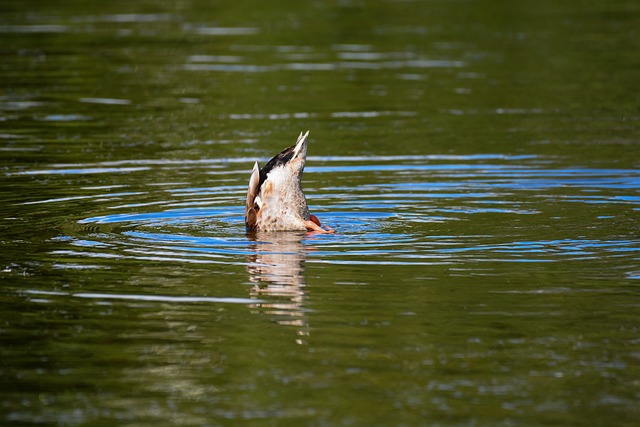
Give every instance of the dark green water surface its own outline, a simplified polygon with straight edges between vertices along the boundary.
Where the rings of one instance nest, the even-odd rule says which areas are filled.
[[[0,14],[0,424],[87,426],[444,426],[473,425],[634,426],[640,418],[640,2],[629,0],[563,1],[308,1],[235,2],[178,0],[87,2],[2,0]],[[253,161],[264,162],[309,128],[311,136],[304,185],[311,209],[336,235],[296,233],[245,234],[242,209]]]

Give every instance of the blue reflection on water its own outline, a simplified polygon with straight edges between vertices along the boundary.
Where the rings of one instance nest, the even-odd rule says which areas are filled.
[[[476,261],[541,262],[577,260],[637,253],[640,242],[619,235],[606,238],[527,239],[519,241],[493,232],[465,234],[441,238],[425,235],[426,224],[431,223],[436,227],[447,222],[467,222],[479,215],[490,216],[493,226],[517,219],[534,225],[537,217],[543,224],[556,217],[566,217],[569,204],[594,205],[593,220],[615,221],[640,204],[640,171],[631,169],[553,167],[555,160],[528,155],[480,154],[464,156],[355,156],[310,158],[318,165],[307,168],[304,178],[312,183],[306,187],[311,210],[326,224],[338,230],[335,236],[305,236],[295,245],[301,256],[313,262],[359,264],[449,264]],[[243,218],[244,185],[238,185],[234,179],[232,184],[200,186],[186,182],[154,187],[166,198],[154,197],[149,201],[133,201],[105,207],[132,212],[93,216],[78,220],[78,224],[111,224],[126,227],[125,231],[70,237],[66,242],[76,248],[66,253],[94,257],[128,257],[169,261],[245,263],[243,257],[253,254],[265,242],[245,236]],[[48,170],[54,173],[115,167],[201,168],[207,161],[192,161],[185,164],[161,159],[87,165],[60,165]],[[216,172],[228,176],[248,176],[244,164],[248,159],[215,159]],[[92,199],[99,197],[148,198],[150,192],[124,192],[109,194],[104,192],[77,197]],[[328,172],[347,177],[345,184],[339,185],[332,179],[326,186],[318,185]],[[267,257],[280,239],[269,237],[272,245],[259,250]],[[624,214],[620,211],[625,205],[632,205]],[[152,206],[159,211],[144,211]]]
[[[126,222],[149,223],[160,223],[168,225],[178,222],[199,220],[199,219],[215,217],[227,217],[239,214],[239,208],[235,207],[230,207],[226,208],[219,208],[215,209],[207,208],[195,208],[171,210],[158,212],[149,212],[125,214],[119,214],[100,216],[83,219],[78,222],[82,224],[91,223],[115,223]]]

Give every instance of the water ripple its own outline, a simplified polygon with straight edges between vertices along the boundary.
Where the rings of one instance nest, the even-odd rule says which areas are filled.
[[[216,303],[239,304],[254,304],[262,302],[258,299],[227,297],[187,296],[150,295],[132,294],[119,294],[97,293],[86,292],[72,293],[53,291],[47,291],[31,289],[21,292],[26,295],[57,297],[67,297],[98,300],[103,301],[116,300],[125,301],[148,302],[177,303],[177,304],[190,303]],[[31,298],[31,302],[51,302],[47,299],[35,300]]]
[[[475,262],[546,262],[590,260],[599,257],[636,257],[640,243],[637,239],[620,236],[595,236],[585,239],[581,230],[572,231],[570,218],[589,213],[582,206],[593,206],[590,220],[595,228],[631,214],[640,207],[640,171],[632,169],[613,169],[564,167],[555,159],[531,155],[477,154],[468,156],[450,155],[343,156],[311,157],[305,172],[305,186],[311,210],[326,224],[338,230],[333,236],[302,235],[292,251],[312,263],[368,265],[448,265]],[[82,171],[142,172],[152,175],[160,169],[168,184],[153,182],[140,186],[132,185],[124,191],[109,192],[123,185],[84,185],[81,195],[34,200],[26,203],[32,205],[57,202],[80,203],[91,200],[97,204],[96,214],[77,219],[77,224],[88,232],[71,233],[58,241],[69,246],[56,249],[54,253],[60,256],[110,259],[129,258],[165,262],[251,264],[246,258],[258,253],[263,258],[277,255],[267,248],[284,247],[280,239],[261,235],[262,241],[245,234],[242,206],[251,159],[235,158],[176,161],[168,159],[119,161],[77,165],[55,165],[43,170],[17,172],[26,175],[74,175]],[[194,168],[207,168],[207,173],[219,185],[195,185],[175,178]],[[533,239],[517,230],[550,228],[550,217],[571,234]],[[441,237],[437,230],[445,230],[451,227],[467,231],[456,236]]]

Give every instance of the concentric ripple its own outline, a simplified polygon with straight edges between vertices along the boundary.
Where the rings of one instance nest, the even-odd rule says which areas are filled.
[[[553,164],[559,160],[528,155],[471,155],[467,156],[400,156],[310,157],[304,180],[310,207],[324,222],[337,230],[335,236],[301,235],[298,249],[307,261],[324,264],[385,264],[448,265],[482,261],[543,262],[633,256],[640,246],[635,236],[621,233],[615,238],[595,232],[584,233],[632,216],[640,209],[640,171],[624,169],[569,168]],[[155,182],[134,188],[131,184],[87,188],[87,194],[74,199],[97,202],[92,215],[77,220],[78,229],[90,232],[57,237],[68,247],[55,249],[55,254],[93,258],[128,258],[172,262],[245,264],[247,256],[255,253],[256,237],[245,235],[242,209],[248,160],[239,158],[190,162],[152,161],[121,162],[114,164],[58,165],[31,173],[58,175],[85,173],[92,174],[105,168],[122,173],[180,175],[195,168],[202,169],[212,180],[206,186],[170,180],[166,184]],[[30,204],[69,202],[71,197],[30,200]],[[280,239],[270,235],[271,243]],[[580,230],[572,225],[580,222]]]

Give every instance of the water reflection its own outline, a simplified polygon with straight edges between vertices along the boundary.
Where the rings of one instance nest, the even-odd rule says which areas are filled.
[[[252,306],[257,312],[268,315],[278,324],[296,327],[298,336],[296,342],[300,344],[306,344],[306,338],[309,334],[308,325],[304,310],[306,295],[305,291],[304,264],[306,257],[306,250],[303,240],[306,233],[288,232],[283,233],[255,232],[247,236],[253,243],[248,246],[253,253],[247,257],[247,270],[249,274],[249,280],[255,284],[250,291],[251,297],[261,301]]]

